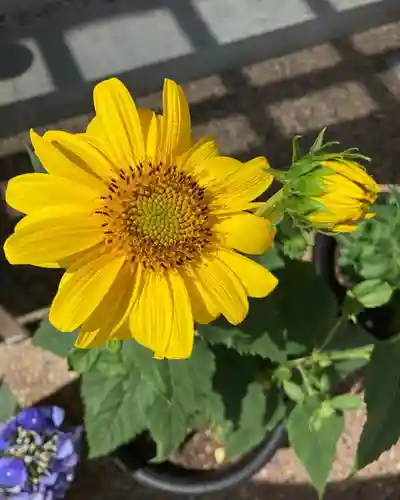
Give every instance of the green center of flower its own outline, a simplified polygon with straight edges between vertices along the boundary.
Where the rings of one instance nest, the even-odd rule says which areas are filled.
[[[191,175],[179,170],[176,166],[169,166],[161,163],[157,165],[139,166],[128,173],[121,171],[119,179],[112,179],[109,186],[110,191],[103,209],[96,212],[105,218],[103,225],[106,242],[115,248],[124,250],[134,260],[139,259],[144,266],[153,269],[176,269],[200,258],[205,249],[212,244],[213,236],[209,205],[210,199],[204,188],[200,187]]]

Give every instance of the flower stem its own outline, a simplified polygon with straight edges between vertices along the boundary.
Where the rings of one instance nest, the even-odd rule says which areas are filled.
[[[342,314],[335,323],[332,327],[327,336],[322,344],[317,350],[319,352],[323,351],[326,347],[332,340],[336,334],[338,330],[342,325],[348,319],[347,316]]]
[[[298,372],[299,372],[301,376],[306,390],[308,395],[312,395],[313,393],[313,389],[308,379],[307,374],[304,368],[304,366],[300,365],[298,367],[297,365]]]
[[[334,351],[323,353],[316,351],[311,355],[289,361],[286,366],[299,368],[300,366],[311,365],[323,361],[329,360],[333,361],[337,361],[351,359],[364,359],[368,360],[373,349],[375,345],[371,344],[361,347],[355,348],[339,351]]]

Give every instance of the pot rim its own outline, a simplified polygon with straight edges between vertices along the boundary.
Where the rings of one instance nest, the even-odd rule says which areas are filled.
[[[137,460],[129,451],[129,447],[122,447],[115,452],[113,459],[114,463],[123,471],[130,474],[139,484],[166,492],[181,495],[201,495],[218,492],[232,488],[248,480],[270,461],[277,451],[288,439],[284,422],[281,422],[265,439],[237,461],[224,467],[209,470],[189,469],[168,461],[157,464],[147,464],[141,467],[137,465]]]

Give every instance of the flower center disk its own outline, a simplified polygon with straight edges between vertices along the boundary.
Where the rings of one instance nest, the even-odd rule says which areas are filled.
[[[156,165],[139,165],[128,172],[120,171],[119,179],[111,179],[108,196],[103,209],[96,212],[103,215],[106,219],[103,225],[107,243],[118,249],[122,249],[134,260],[138,259],[148,269],[176,269],[200,259],[202,254],[213,242],[212,222],[209,209],[210,197],[204,188],[200,187],[193,176],[181,171],[177,167],[160,163]]]

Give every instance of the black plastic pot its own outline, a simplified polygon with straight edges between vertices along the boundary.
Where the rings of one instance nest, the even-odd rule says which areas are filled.
[[[219,492],[236,486],[249,479],[271,460],[277,450],[287,442],[285,427],[282,423],[261,443],[237,461],[224,467],[212,470],[204,470],[188,469],[168,461],[157,464],[147,463],[155,454],[155,446],[153,441],[146,436],[118,449],[114,456],[115,463],[123,470],[129,473],[140,484],[166,492],[185,495],[200,495]]]
[[[340,305],[346,296],[347,289],[338,282],[336,275],[336,259],[338,243],[335,238],[318,233],[316,236],[313,251],[313,260],[317,272],[328,285],[337,298]],[[366,309],[359,314],[357,318],[362,327],[368,332],[376,338],[382,340],[389,338],[397,333],[397,329],[391,327],[394,322],[394,318],[395,312],[390,303],[377,308]]]

